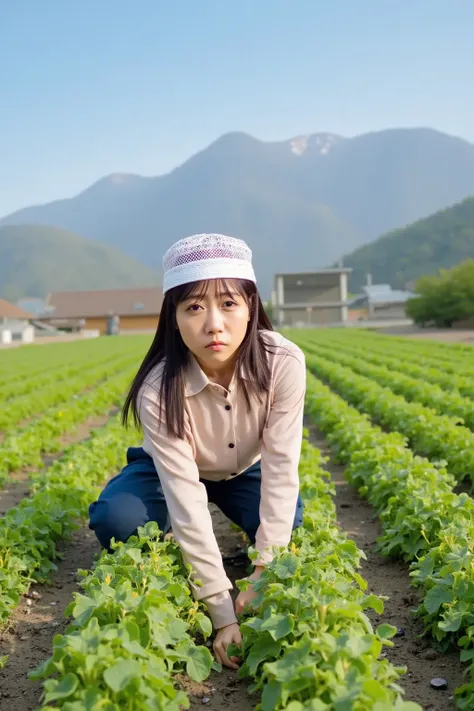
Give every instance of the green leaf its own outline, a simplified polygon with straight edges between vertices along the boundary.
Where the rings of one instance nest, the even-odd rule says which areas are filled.
[[[128,548],[126,551],[127,555],[135,562],[138,563],[142,562],[142,554],[140,549],[136,548]]]
[[[387,690],[378,680],[374,679],[368,679],[364,681],[363,688],[364,692],[368,694],[374,701],[385,701],[387,694]]]
[[[396,703],[394,711],[423,711],[423,709],[418,703],[409,701],[404,701],[400,699]],[[382,707],[378,702],[373,706],[373,711],[383,711]]]
[[[212,633],[213,628],[211,620],[205,614],[201,613],[197,613],[194,618],[205,638],[208,638]]]
[[[46,692],[44,700],[45,703],[67,698],[74,694],[79,685],[79,679],[74,673],[68,673],[62,680],[49,680],[44,684]]]
[[[377,627],[376,631],[380,639],[385,640],[391,639],[395,635],[397,631],[397,627],[386,623],[383,623]]]
[[[262,623],[260,629],[268,631],[274,640],[277,640],[288,635],[294,629],[294,622],[292,617],[288,614],[272,614],[269,618]]]
[[[139,642],[135,641],[124,641],[121,646],[132,655],[144,658],[148,657],[147,651],[141,646]]]
[[[430,589],[426,595],[423,602],[425,608],[429,614],[435,614],[439,609],[442,604],[453,602],[453,593],[451,590],[439,587],[436,586]]]
[[[111,690],[117,693],[125,689],[131,681],[141,676],[141,668],[139,662],[135,660],[129,660],[121,659],[117,663],[105,670],[103,676],[104,680]]]
[[[188,676],[193,680],[197,682],[203,682],[208,676],[211,669],[213,658],[208,648],[201,646],[191,646],[188,653],[189,658],[186,667]]]
[[[74,607],[72,612],[73,616],[78,622],[79,625],[84,626],[87,621],[95,608],[95,602],[90,598],[79,593],[76,594]]]
[[[460,628],[462,623],[463,617],[463,612],[454,612],[448,616],[447,616],[445,620],[439,623],[439,628],[444,631],[449,632],[457,632]]]
[[[283,554],[272,567],[272,572],[280,579],[287,579],[293,577],[298,567],[298,559],[295,555],[289,554]]]
[[[368,595],[365,600],[365,606],[369,607],[379,614],[382,614],[384,609],[384,602],[380,598],[375,595]]]
[[[281,648],[281,645],[271,637],[269,631],[259,637],[256,642],[252,646],[250,652],[247,657],[246,660],[249,672],[253,676],[256,674],[258,666],[261,662],[277,656]]]
[[[272,680],[264,686],[262,697],[261,707],[262,711],[275,711],[276,708],[281,707],[280,703],[282,695],[282,683],[275,680]]]

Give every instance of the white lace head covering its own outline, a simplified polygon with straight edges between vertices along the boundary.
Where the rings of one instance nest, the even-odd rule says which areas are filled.
[[[163,288],[163,293],[174,287],[187,283],[203,280],[223,278],[246,279],[256,283],[256,278],[252,265],[252,252],[248,246],[243,240],[220,234],[205,234],[192,235],[175,242],[166,252],[163,258],[163,269],[164,273]]]

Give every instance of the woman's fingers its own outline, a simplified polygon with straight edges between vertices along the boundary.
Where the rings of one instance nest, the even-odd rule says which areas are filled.
[[[230,643],[231,643],[235,640],[228,641],[219,639],[214,641],[213,647],[216,658],[218,662],[229,668],[234,669],[238,669],[241,663],[241,659],[237,656],[233,656],[229,657],[227,653],[227,649]]]
[[[226,648],[223,642],[219,642],[214,644],[214,651],[218,661],[223,665],[227,667],[235,670],[239,668],[238,662],[238,658],[234,657],[229,658],[227,655]]]

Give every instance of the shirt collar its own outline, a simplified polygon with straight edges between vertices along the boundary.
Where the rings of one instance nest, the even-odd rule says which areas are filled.
[[[193,354],[189,352],[188,357],[188,363],[185,369],[185,386],[186,396],[192,396],[197,394],[205,388],[210,382],[206,375],[201,368]]]
[[[196,395],[204,389],[207,385],[212,384],[211,382],[201,368],[194,355],[190,351],[188,357],[188,363],[185,369],[185,394],[187,397]],[[242,368],[240,368],[240,373],[241,377],[246,378]],[[234,381],[233,377],[231,385]]]

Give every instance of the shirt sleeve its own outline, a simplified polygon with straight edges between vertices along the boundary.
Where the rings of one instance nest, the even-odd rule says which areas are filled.
[[[145,438],[151,446],[152,457],[159,476],[167,506],[174,537],[179,545],[186,563],[190,564],[192,569],[190,585],[195,599],[203,602],[206,606],[216,629],[236,622],[234,606],[229,592],[233,586],[225,572],[221,554],[214,534],[205,486],[200,480],[192,446],[189,437],[182,439],[168,435],[165,421],[161,416],[158,402],[159,394],[153,387],[145,387],[141,394],[139,404],[139,415]]]
[[[299,491],[299,474],[298,470],[302,444],[304,403],[306,387],[306,370],[304,353],[296,348],[285,355],[276,375],[270,412],[263,433],[261,455],[261,469],[262,473],[260,515],[260,525],[257,531],[255,547],[258,553],[255,565],[264,565],[273,559],[272,546],[288,546],[291,536]]]

